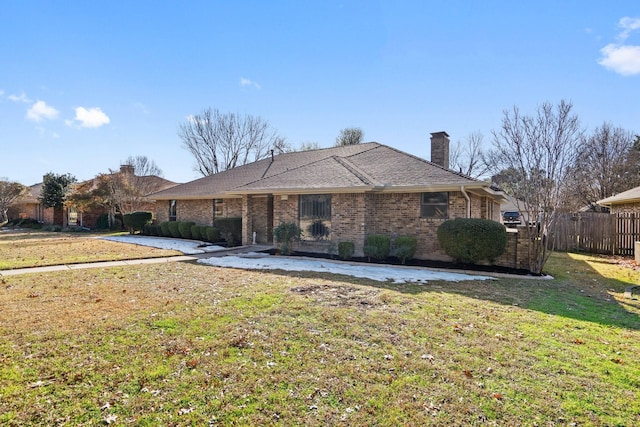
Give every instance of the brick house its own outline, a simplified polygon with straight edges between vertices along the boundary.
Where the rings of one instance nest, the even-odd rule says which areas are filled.
[[[26,195],[15,201],[8,209],[8,215],[9,219],[25,219],[30,218],[42,223],[53,223],[54,217],[53,208],[45,208],[40,201],[39,198],[42,189],[43,183],[38,183],[28,187],[28,191]]]
[[[362,255],[366,236],[372,234],[410,235],[418,238],[416,259],[448,259],[438,245],[436,230],[447,218],[468,217],[500,220],[500,204],[505,195],[488,184],[448,169],[449,137],[446,132],[431,133],[431,162],[382,144],[372,142],[355,145],[281,154],[180,185],[149,195],[156,200],[158,221],[193,221],[200,225],[212,225],[219,217],[242,217],[242,243],[273,244],[273,228],[282,222],[295,222],[303,231],[303,238],[296,249],[311,252],[327,252],[329,247],[343,241],[355,242],[356,256]]]
[[[609,208],[611,214],[631,213],[640,214],[640,187],[636,187],[631,189],[610,197],[597,201],[596,204]]]
[[[103,214],[107,213],[107,208],[96,208],[84,209],[67,202],[64,207],[57,209],[45,207],[39,199],[43,186],[43,182],[28,187],[28,194],[14,203],[9,209],[8,214],[10,219],[18,219],[31,218],[45,224],[61,224],[65,226],[78,226],[95,229],[98,218]],[[109,175],[112,176],[119,176],[126,180],[135,187],[148,193],[173,187],[178,184],[158,176],[141,176],[135,175],[133,165],[121,165],[120,170]],[[155,200],[143,198],[139,206],[136,206],[136,210],[155,212]],[[95,186],[96,178],[74,184],[75,188],[83,187],[88,190]]]

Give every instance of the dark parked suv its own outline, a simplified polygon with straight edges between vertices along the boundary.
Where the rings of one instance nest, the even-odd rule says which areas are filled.
[[[507,211],[503,213],[503,224],[508,225],[521,225],[521,217],[519,212],[515,211]]]

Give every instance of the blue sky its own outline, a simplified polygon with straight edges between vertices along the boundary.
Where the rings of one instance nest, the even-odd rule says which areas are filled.
[[[182,146],[176,130],[190,116],[207,108],[262,117],[294,146],[310,141],[329,148],[342,128],[361,127],[367,141],[375,141],[429,159],[429,132],[447,131],[454,143],[480,131],[487,149],[491,144],[491,131],[498,128],[504,111],[516,105],[529,114],[542,102],[572,101],[584,128],[590,130],[606,121],[640,134],[640,2],[634,1],[422,1],[115,1],[107,2],[0,0],[0,156],[0,176],[29,185],[40,182],[45,172],[70,173],[82,181],[117,167],[129,156],[144,155],[157,163],[167,179],[182,183],[197,178],[192,157]]]

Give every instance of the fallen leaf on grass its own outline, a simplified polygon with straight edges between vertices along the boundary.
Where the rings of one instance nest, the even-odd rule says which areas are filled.
[[[503,399],[503,395],[500,393],[494,393],[493,392],[492,397],[498,400],[502,400]]]
[[[463,371],[464,375],[468,378],[472,378],[474,377],[471,371],[466,369],[464,370]]]

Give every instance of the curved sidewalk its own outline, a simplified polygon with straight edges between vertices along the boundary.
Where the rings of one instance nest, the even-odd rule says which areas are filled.
[[[0,277],[5,277],[24,274],[35,273],[43,273],[70,270],[77,270],[95,268],[102,268],[133,265],[148,264],[155,264],[171,262],[195,261],[199,259],[255,251],[264,250],[268,246],[240,246],[212,252],[207,252],[189,255],[179,255],[168,257],[147,258],[126,260],[110,261],[102,261],[87,263],[69,264],[65,264],[4,270],[0,270]]]

